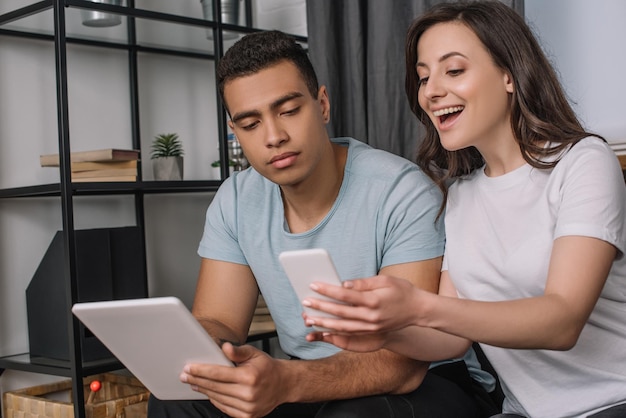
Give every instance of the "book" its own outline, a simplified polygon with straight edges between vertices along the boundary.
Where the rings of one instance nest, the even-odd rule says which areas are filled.
[[[257,318],[253,318],[248,333],[253,335],[255,334],[275,331],[276,329],[275,323],[271,319],[267,319],[257,320]]]
[[[71,178],[72,176],[72,180],[82,178],[108,177],[129,176],[137,176],[137,168],[115,168],[95,170],[79,171],[72,171]]]
[[[626,170],[626,154],[620,154],[618,155],[617,156],[619,161],[622,169],[623,171]]]
[[[82,162],[71,162],[71,171],[74,172],[90,171],[95,170],[121,169],[128,168],[137,168],[137,160],[130,160],[126,161],[102,161],[94,162],[90,161]]]
[[[115,149],[111,148],[109,149],[93,150],[76,152],[72,152],[70,156],[70,162],[90,162],[113,161],[122,161],[135,160],[139,159],[140,150],[122,149]],[[40,155],[40,163],[42,167],[50,167],[59,166],[60,163],[59,154]]]
[[[76,183],[79,182],[135,182],[137,179],[137,177],[132,175],[130,176],[121,176],[99,177],[92,177],[76,178],[72,178],[72,182]]]

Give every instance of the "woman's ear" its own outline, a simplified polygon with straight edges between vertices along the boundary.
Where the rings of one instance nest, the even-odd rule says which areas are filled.
[[[512,93],[514,92],[514,85],[513,80],[511,76],[508,72],[505,72],[504,75],[505,88],[507,92]]]

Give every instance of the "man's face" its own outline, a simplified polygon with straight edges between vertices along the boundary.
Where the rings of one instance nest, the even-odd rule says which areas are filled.
[[[329,114],[329,105],[325,87],[321,88],[317,97],[312,97],[297,67],[289,61],[283,61],[251,75],[237,78],[225,84],[224,95],[231,117],[231,127],[241,145],[245,155],[253,168],[270,180],[282,186],[294,186],[308,178],[313,172],[329,147],[329,141],[325,127]]]

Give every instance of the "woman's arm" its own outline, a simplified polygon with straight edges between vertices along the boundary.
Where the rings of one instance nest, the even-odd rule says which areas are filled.
[[[308,324],[314,323],[337,331],[337,335],[353,334],[364,335],[375,333],[385,335],[383,346],[392,350],[406,352],[410,347],[420,345],[422,352],[415,352],[419,348],[413,347],[415,358],[428,358],[436,348],[449,343],[441,333],[426,333],[425,327],[465,339],[502,347],[566,350],[574,346],[599,297],[616,254],[616,249],[605,241],[581,236],[560,237],[554,242],[544,294],[537,297],[497,302],[486,302],[458,299],[451,291],[453,287],[446,273],[442,274],[440,294],[434,295],[409,286],[401,280],[383,276],[349,282],[342,288],[318,284],[320,293],[345,302],[349,306],[314,300],[308,300],[312,307],[340,316],[342,320],[319,318],[306,318]],[[336,339],[327,333],[322,336],[323,340],[331,342]],[[432,344],[429,350],[423,347],[426,340]]]
[[[426,361],[435,361],[464,356],[470,344],[469,340],[429,328],[415,326],[412,307],[430,298],[437,298],[435,294],[416,288],[405,280],[385,275],[380,275],[372,278],[346,282],[346,288],[321,285],[320,291],[334,298],[349,301],[352,309],[338,309],[344,313],[353,317],[340,319],[321,319],[304,316],[308,325],[318,324],[336,330],[335,332],[313,332],[307,337],[309,341],[325,341],[347,350],[356,351],[372,351],[382,347],[406,356]],[[441,275],[439,286],[439,294],[456,298],[456,291],[445,271]],[[322,306],[329,309],[335,309],[338,305],[321,303],[317,300],[310,300],[314,306]],[[375,306],[384,308],[379,310]]]
[[[442,298],[436,303],[431,305],[418,322],[419,325],[435,328],[453,334],[491,345],[511,348],[568,350],[574,346],[599,297],[616,255],[616,249],[611,244],[598,239],[579,236],[567,236],[556,239],[553,246],[545,290],[542,296],[499,302],[487,302]]]

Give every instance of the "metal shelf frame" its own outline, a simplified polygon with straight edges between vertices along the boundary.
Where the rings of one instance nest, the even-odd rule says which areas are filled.
[[[222,32],[226,30],[247,33],[261,30],[252,28],[252,0],[243,0],[247,26],[230,25],[221,22],[221,5],[219,1],[213,1],[213,15],[218,17],[217,22],[135,8],[135,0],[126,0],[127,6],[119,6],[82,0],[42,0],[28,6],[0,15],[0,36],[25,38],[54,42],[58,131],[58,147],[60,159],[60,183],[0,189],[0,198],[58,197],[61,201],[65,257],[64,261],[68,276],[66,291],[69,312],[78,298],[77,279],[76,244],[74,230],[74,198],[81,196],[108,195],[133,195],[135,199],[135,210],[136,224],[145,234],[144,215],[144,195],[152,194],[215,192],[222,181],[141,181],[141,160],[138,166],[138,181],[126,183],[71,183],[69,112],[67,49],[67,44],[79,44],[93,47],[118,49],[128,51],[128,70],[130,91],[131,135],[133,149],[141,149],[141,135],[139,125],[139,105],[137,56],[139,52],[212,60],[216,67],[224,51]],[[84,363],[81,350],[78,320],[70,314],[68,318],[70,361],[45,364],[32,360],[28,352],[0,358],[0,374],[7,369],[71,377],[75,418],[85,418],[82,377],[123,368],[122,364],[114,358],[95,362]],[[213,29],[213,54],[140,45],[137,41],[135,19],[144,19],[184,25]],[[127,16],[127,42],[112,42],[68,37],[66,33],[66,12],[68,8],[95,10]],[[52,9],[54,24],[53,34],[44,34],[27,31],[4,29],[2,25]],[[218,119],[218,130],[220,146],[221,174],[223,179],[229,175],[228,168],[226,114],[217,92],[216,98],[220,115]],[[146,264],[145,237],[141,251]],[[299,41],[306,42],[306,37],[296,36]]]

